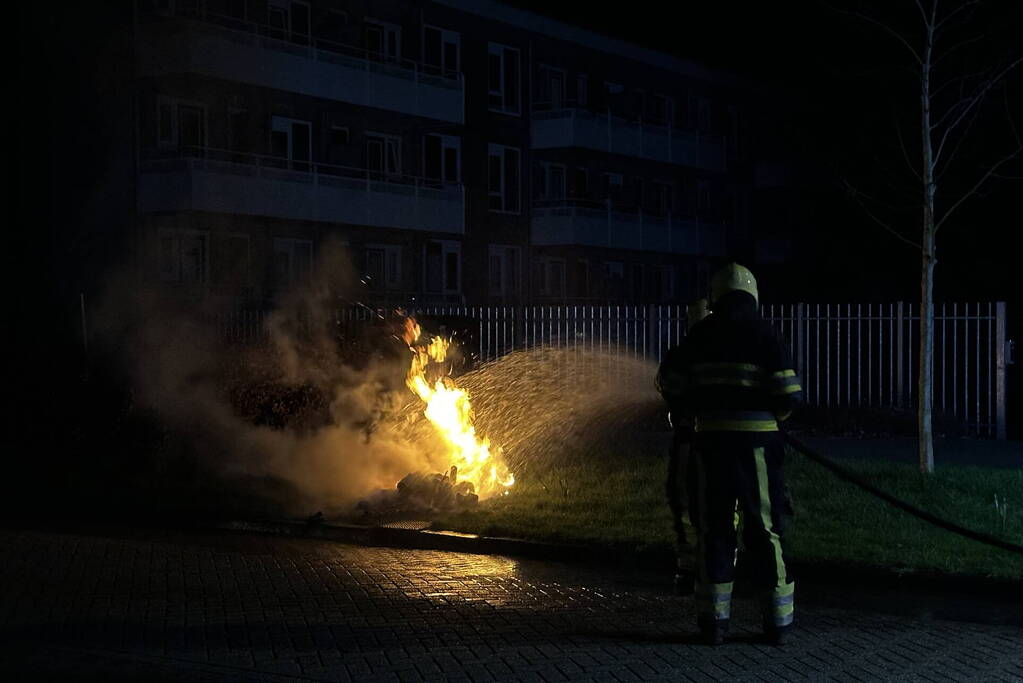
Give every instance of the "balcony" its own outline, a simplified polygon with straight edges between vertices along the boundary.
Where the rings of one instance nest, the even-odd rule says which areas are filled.
[[[724,254],[725,238],[724,224],[701,222],[697,220],[680,220],[669,215],[657,216],[638,211],[613,208],[606,204],[565,200],[551,200],[537,203],[533,208],[531,224],[532,244],[537,246],[574,245],[662,252],[678,254],[716,256]]]
[[[549,111],[536,111],[532,113],[531,132],[533,149],[582,148],[714,171],[725,171],[726,149],[723,137],[702,135],[671,127],[636,123],[608,114],[600,114],[576,107]]]
[[[167,154],[152,154],[140,164],[137,206],[139,213],[198,211],[337,223],[459,234],[464,234],[464,186],[408,176],[389,176],[380,172],[206,148],[186,148]]]
[[[286,40],[279,29],[212,14],[188,16],[145,15],[139,19],[136,44],[140,77],[187,73],[392,111],[460,124],[464,123],[464,83],[461,73],[447,71],[403,59],[398,60],[359,48],[294,34]]]

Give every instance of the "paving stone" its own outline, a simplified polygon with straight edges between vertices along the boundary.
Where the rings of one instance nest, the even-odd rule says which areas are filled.
[[[636,681],[965,680],[1020,681],[1023,677],[1023,627],[875,613],[849,599],[841,609],[834,600],[798,602],[793,644],[780,649],[756,643],[760,617],[756,601],[738,596],[733,607],[732,637],[721,647],[709,648],[693,641],[695,619],[691,600],[670,595],[667,576],[662,587],[611,572],[560,564],[434,551],[370,548],[302,539],[147,533],[140,539],[4,530],[0,534],[0,673],[32,671],[36,676],[60,678],[90,670],[99,678],[226,680],[420,681],[429,680]]]

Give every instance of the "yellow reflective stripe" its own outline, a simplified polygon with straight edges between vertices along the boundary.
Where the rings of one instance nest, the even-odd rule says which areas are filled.
[[[791,369],[784,370],[778,371],[771,373],[772,378],[776,378],[781,379],[785,378],[796,377],[795,371]]]
[[[764,447],[754,448],[754,456],[756,467],[756,474],[759,486],[761,524],[768,534],[770,543],[774,549],[776,573],[776,590],[780,590],[784,585],[786,572],[779,535],[774,531],[773,527],[769,489],[769,483]]]
[[[787,420],[792,416],[792,411],[786,411],[786,412],[776,415],[776,421],[782,422]]]
[[[743,420],[709,419],[697,417],[695,427],[697,432],[726,431],[769,432],[778,430],[777,422],[775,419],[765,420]]]
[[[801,387],[797,382],[796,384],[792,384],[774,388],[771,393],[777,395],[784,395],[796,393],[803,391]]]
[[[788,605],[776,606],[773,610],[773,617],[778,618],[784,617],[794,613],[794,604],[786,604]]]
[[[753,364],[732,362],[712,362],[710,363],[703,363],[693,364],[692,368],[694,372],[722,370],[737,370],[747,372],[762,373],[765,369],[761,366]]]
[[[774,597],[779,598],[789,596],[794,594],[794,590],[795,584],[794,583],[782,584],[775,588],[772,593]]]

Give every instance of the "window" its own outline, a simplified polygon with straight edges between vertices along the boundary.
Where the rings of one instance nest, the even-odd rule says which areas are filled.
[[[312,261],[312,242],[309,240],[289,238],[274,238],[273,244],[274,254],[274,272],[276,285],[280,288],[296,285],[306,284],[310,281]]]
[[[370,58],[386,61],[397,62],[401,60],[401,28],[393,24],[366,19],[366,49],[370,54]]]
[[[433,67],[436,73],[445,77],[457,79],[460,66],[460,35],[455,32],[425,25],[423,36],[423,52],[422,61],[428,67]]]
[[[709,100],[701,97],[697,99],[697,103],[696,122],[698,131],[702,133],[709,133],[711,130],[711,105]]]
[[[613,261],[603,263],[604,287],[604,293],[607,298],[621,298],[624,294],[624,264],[621,262]]]
[[[580,74],[577,78],[577,106],[584,107],[588,104],[588,76],[584,74]]]
[[[460,291],[460,245],[457,241],[443,240],[432,240],[427,242],[424,248],[424,289],[429,293],[456,293]]]
[[[571,192],[574,197],[581,198],[587,198],[589,195],[589,172],[586,168],[580,167],[575,167],[572,172],[572,183]]]
[[[310,11],[308,3],[297,0],[269,0],[267,7],[267,23],[270,37],[305,45],[310,44]]]
[[[320,39],[333,43],[340,44],[344,42],[346,29],[348,25],[348,16],[345,12],[336,10],[328,10],[321,15],[315,29],[315,35]],[[325,46],[329,49],[330,45]]]
[[[491,295],[498,296],[518,296],[520,288],[520,248],[515,246],[501,245],[489,245],[489,290]]]
[[[157,115],[158,145],[167,148],[175,148],[193,153],[200,153],[207,146],[206,120],[207,114],[205,105],[164,97],[158,99]]]
[[[488,47],[488,94],[489,110],[498,112],[518,115],[520,111],[520,53],[518,49],[492,43]]]
[[[727,109],[728,113],[729,125],[728,148],[730,152],[737,153],[740,148],[740,120],[738,108],[731,104]]]
[[[673,103],[671,99],[663,95],[654,93],[648,96],[646,103],[646,119],[651,123],[664,126],[669,125],[673,119]]]
[[[710,185],[709,181],[700,180],[697,184],[697,199],[696,203],[697,215],[701,217],[708,216],[711,208]]]
[[[364,280],[371,290],[380,290],[384,289],[391,290],[399,289],[401,284],[401,247],[397,245],[389,245],[371,244],[366,246],[365,257],[365,276]]]
[[[654,265],[646,267],[646,282],[643,293],[644,297],[651,301],[663,301],[671,299],[674,294],[674,274],[673,269],[669,266]]]
[[[451,136],[436,134],[429,134],[424,137],[423,151],[424,155],[423,168],[425,178],[445,183],[457,184],[460,180],[460,138],[456,136]]]
[[[207,282],[208,264],[208,232],[193,230],[164,230],[159,233],[158,256],[159,277],[161,281],[185,284],[199,284]]]
[[[326,137],[326,156],[329,163],[336,165],[344,165],[347,160],[347,154],[350,141],[350,132],[349,128],[341,126],[331,126]]]
[[[252,151],[249,142],[249,114],[247,110],[238,108],[229,108],[228,113],[228,128],[229,148],[234,151]]]
[[[616,173],[603,173],[601,177],[601,199],[610,200],[614,203],[618,203],[620,201],[623,184],[623,178],[622,174]]]
[[[562,109],[564,105],[565,75],[564,71],[551,66],[541,65],[539,69],[538,89],[536,105],[540,108],[555,110]]]
[[[250,241],[248,235],[242,234],[232,234],[214,240],[214,247],[213,276],[217,282],[236,285],[248,285],[250,277]]]
[[[309,122],[277,116],[271,116],[270,148],[273,161],[278,167],[301,171],[309,171],[311,156],[311,126]]]
[[[489,207],[491,211],[507,213],[520,213],[520,153],[518,149],[494,144],[489,144],[488,178],[489,200]]]
[[[366,167],[371,173],[371,177],[379,178],[383,175],[401,175],[401,141],[400,137],[375,133],[366,133]]]
[[[630,264],[629,269],[629,279],[628,283],[629,289],[629,296],[634,299],[642,298],[643,294],[643,276],[644,268],[642,264]]]
[[[537,186],[538,197],[542,199],[563,199],[566,195],[566,169],[563,165],[544,162],[540,162]]]
[[[580,298],[586,298],[590,297],[590,265],[589,261],[579,259],[576,263],[576,280],[575,284],[576,292],[576,296]]]
[[[642,209],[645,195],[645,182],[643,177],[639,176],[635,176],[632,180],[633,181],[632,188],[632,206]]]
[[[666,215],[670,213],[671,201],[671,185],[659,182],[650,182],[647,191],[647,195],[645,208],[656,215]]]
[[[538,260],[536,269],[537,279],[537,292],[539,296],[564,297],[565,291],[565,263],[563,259],[543,257]]]

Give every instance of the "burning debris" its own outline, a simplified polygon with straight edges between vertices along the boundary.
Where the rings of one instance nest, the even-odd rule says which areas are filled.
[[[439,513],[456,511],[474,507],[480,498],[475,494],[472,482],[465,480],[459,481],[457,467],[453,466],[447,474],[410,473],[400,480],[394,490],[381,490],[358,504],[357,509],[365,516],[386,517],[429,516]]]
[[[450,364],[446,363],[451,340],[438,336],[423,340],[421,327],[413,317],[405,320],[402,338],[412,354],[405,385],[425,404],[423,414],[443,441],[450,469],[444,474],[410,473],[398,482],[395,490],[380,491],[359,503],[358,508],[365,514],[391,515],[432,513],[462,509],[475,505],[479,499],[504,494],[514,483],[514,477],[504,462],[499,449],[493,449],[488,439],[477,435],[469,395],[450,376]]]

